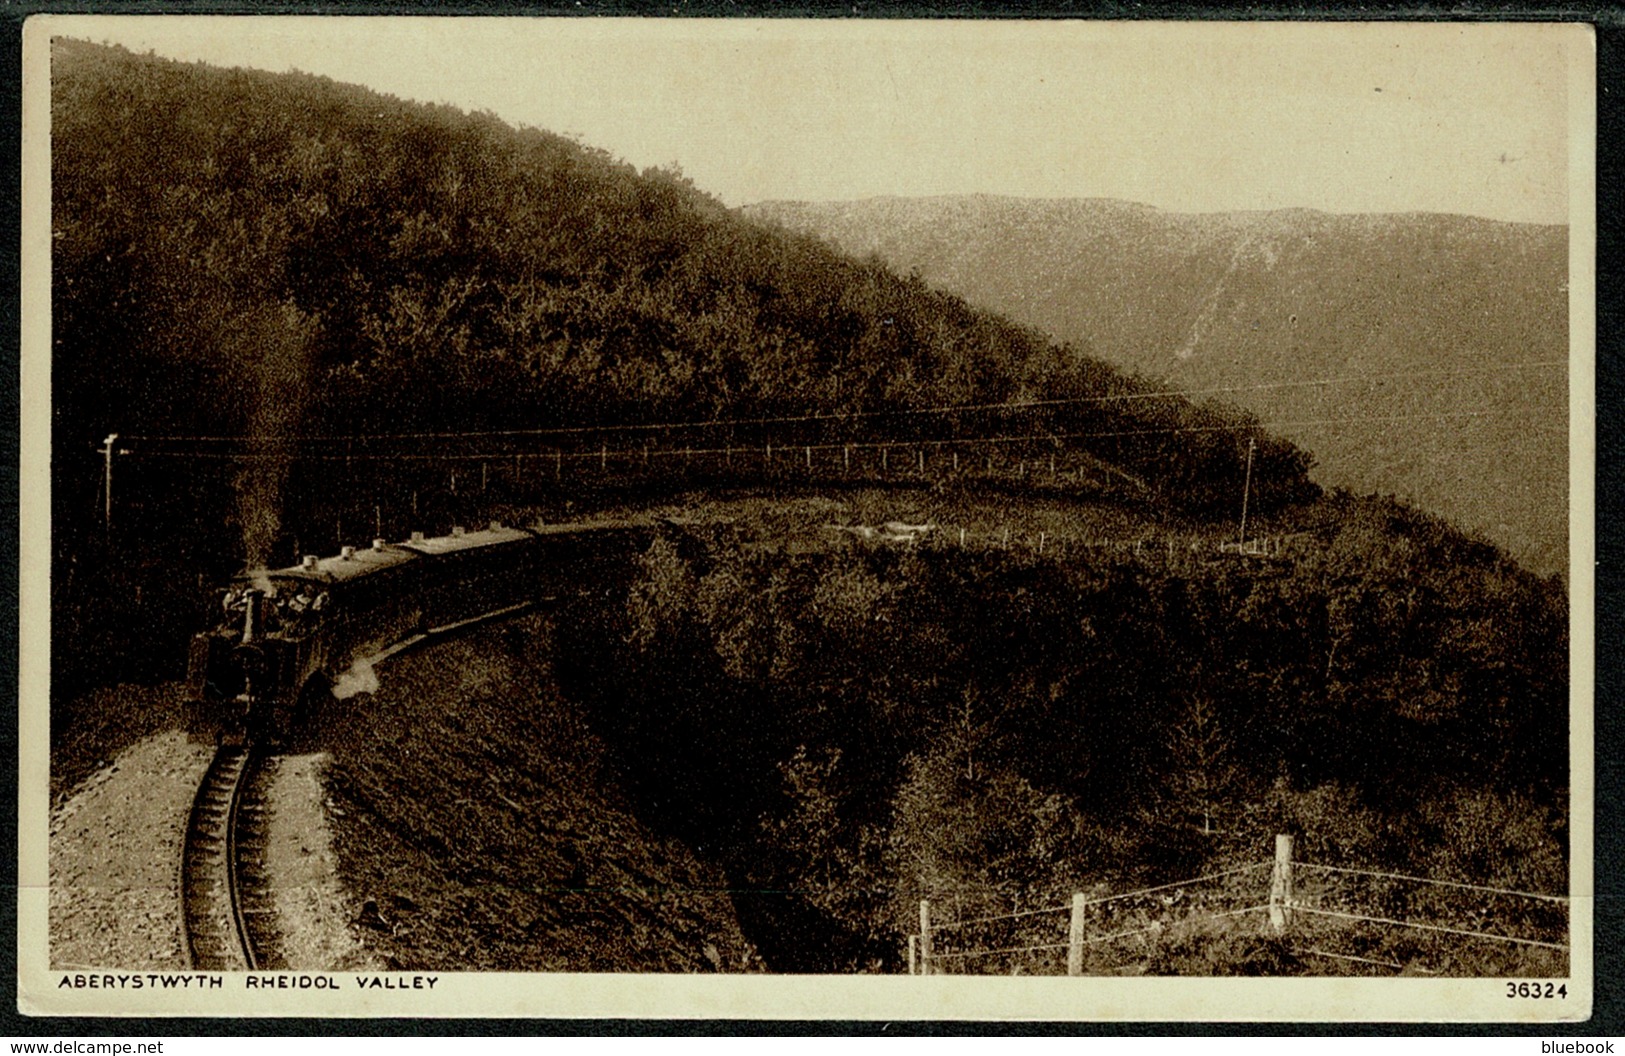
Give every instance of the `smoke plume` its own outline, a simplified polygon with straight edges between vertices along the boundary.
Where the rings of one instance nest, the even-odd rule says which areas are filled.
[[[364,659],[355,661],[350,667],[340,674],[331,687],[332,696],[338,700],[344,700],[361,693],[371,694],[376,693],[380,684],[373,666]]]
[[[291,304],[262,305],[243,314],[233,332],[233,361],[251,365],[247,385],[252,391],[247,455],[234,482],[247,567],[266,568],[280,529],[286,484],[308,395],[311,358],[316,321]]]

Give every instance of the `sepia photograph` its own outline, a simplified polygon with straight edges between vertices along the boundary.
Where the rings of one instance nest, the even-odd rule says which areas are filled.
[[[46,15],[25,24],[19,1009],[32,1014],[897,1019],[1583,1021],[1592,1008],[1595,43],[1577,25]]]

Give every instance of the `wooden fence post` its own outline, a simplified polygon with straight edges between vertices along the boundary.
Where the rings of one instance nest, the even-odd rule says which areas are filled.
[[[1068,976],[1078,976],[1082,974],[1084,936],[1085,932],[1086,897],[1084,893],[1078,891],[1072,897],[1067,970]]]
[[[923,473],[925,469],[925,454],[922,446],[918,451],[918,471]]]
[[[809,471],[812,467],[811,446],[805,446],[805,459],[806,467]]]
[[[933,950],[929,900],[923,898],[919,904],[920,925],[919,944],[919,966],[921,975],[930,975],[932,966],[931,962]]]
[[[908,975],[919,975],[919,936],[911,933],[908,944]]]
[[[601,472],[607,471],[607,443],[603,443],[601,446],[600,458]]]
[[[881,448],[882,454],[882,469],[884,473],[888,470],[889,456],[889,448],[883,445]]]
[[[843,472],[850,473],[850,456],[851,450],[850,445],[843,445]]]
[[[1269,902],[1269,913],[1272,926],[1277,933],[1283,932],[1291,921],[1291,903],[1293,891],[1292,861],[1293,839],[1291,835],[1277,834],[1276,839],[1274,864],[1272,869]]]

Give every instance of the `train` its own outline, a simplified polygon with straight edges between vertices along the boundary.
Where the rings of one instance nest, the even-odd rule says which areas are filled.
[[[514,613],[569,586],[599,579],[604,558],[628,554],[654,537],[655,523],[619,521],[516,527],[494,521],[476,531],[454,526],[450,534],[430,537],[419,531],[399,543],[375,538],[367,549],[345,546],[334,556],[306,555],[296,566],[243,571],[217,592],[218,622],[191,637],[188,655],[187,726],[193,740],[227,744],[275,743],[331,694],[340,677],[360,663],[464,627]]]

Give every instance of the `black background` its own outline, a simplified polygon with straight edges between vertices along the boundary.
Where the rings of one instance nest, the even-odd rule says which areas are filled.
[[[448,1036],[577,1035],[644,1036],[797,1034],[802,1035],[1182,1036],[1279,1035],[1409,1036],[1428,1035],[1562,1038],[1625,1034],[1625,793],[1625,723],[1617,704],[1625,692],[1625,651],[1619,650],[1625,547],[1616,528],[1625,507],[1625,440],[1621,434],[1625,389],[1620,353],[1620,261],[1625,222],[1620,210],[1625,79],[1625,6],[1613,3],[1539,6],[1520,4],[1209,5],[1165,3],[1033,3],[829,2],[785,4],[699,0],[528,3],[492,0],[483,3],[375,2],[167,2],[163,0],[18,3],[0,0],[0,78],[6,87],[0,162],[6,197],[0,212],[0,242],[7,246],[0,289],[0,317],[19,320],[22,23],[34,13],[202,14],[625,15],[700,17],[1028,18],[1473,21],[1579,21],[1595,25],[1598,45],[1597,246],[1596,734],[1595,903],[1595,1002],[1593,1019],[1577,1025],[1085,1023],[387,1019],[375,1020],[24,1017],[11,1001],[0,996],[0,1034],[19,1036]],[[15,325],[0,338],[0,360],[14,383],[0,386],[0,536],[0,678],[11,688],[8,713],[0,727],[0,758],[17,759],[17,615],[19,336]],[[16,900],[0,898],[0,960],[16,994]],[[17,802],[8,799],[0,817],[0,846],[16,847]],[[4,877],[15,891],[17,860],[4,856]]]

